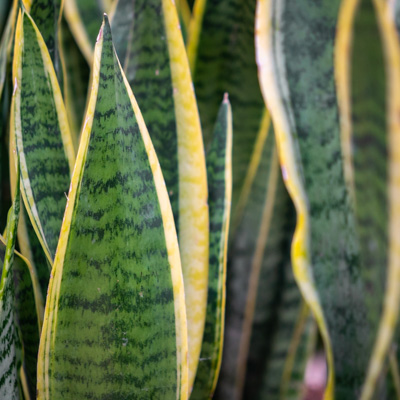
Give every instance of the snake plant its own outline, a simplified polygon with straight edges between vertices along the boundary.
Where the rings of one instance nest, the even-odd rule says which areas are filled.
[[[3,0],[0,6],[0,232],[0,397],[5,400],[164,399],[301,400],[307,396],[310,367],[315,357],[324,360],[318,384],[324,400],[400,399],[399,345],[400,255],[400,1],[373,0]]]

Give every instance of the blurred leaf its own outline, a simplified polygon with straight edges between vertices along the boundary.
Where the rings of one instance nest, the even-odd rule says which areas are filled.
[[[188,315],[189,357],[189,387],[193,385],[201,348],[206,311],[208,276],[208,254],[209,248],[207,193],[207,180],[200,122],[186,54],[175,7],[171,0],[119,0],[113,17],[112,26],[115,39],[117,53],[121,59],[127,78],[140,106],[160,163],[172,206],[179,241],[185,287],[187,309],[191,311]]]
[[[38,374],[38,399],[110,398],[143,397],[171,399],[187,399],[188,387],[186,320],[183,285],[178,246],[170,205],[159,165],[138,106],[120,66],[113,47],[109,23],[106,16],[95,49],[92,88],[83,132],[51,278],[39,351]]]
[[[51,264],[55,253],[67,198],[66,194],[69,188],[70,176],[74,163],[74,151],[65,110],[60,90],[47,48],[36,26],[31,18],[25,11],[19,15],[16,33],[16,47],[14,57],[13,75],[15,84],[11,116],[11,144],[16,147],[21,160],[22,191],[24,203],[35,231]]]
[[[265,106],[261,94],[257,77],[257,67],[255,61],[254,30],[256,0],[231,0],[227,1],[211,0],[196,0],[189,35],[188,52],[202,125],[204,141],[207,147],[210,140],[214,122],[216,118],[221,98],[225,92],[229,93],[233,114],[233,180],[232,209],[234,213],[239,198],[260,127]]]
[[[232,182],[232,162],[231,158],[232,146],[232,113],[227,94],[220,108],[210,148],[207,154],[207,171],[209,195],[210,231],[210,252],[206,322],[199,362],[193,390],[190,399],[199,400],[211,398],[217,384],[222,356],[225,315],[226,285],[227,242],[229,229]]]

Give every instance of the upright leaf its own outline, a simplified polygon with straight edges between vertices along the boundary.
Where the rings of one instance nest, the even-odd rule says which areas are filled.
[[[2,257],[3,263],[1,274],[0,287],[0,386],[0,398],[5,399],[16,400],[20,398],[19,394],[18,379],[19,360],[17,358],[17,346],[19,346],[15,322],[14,297],[13,267],[14,257],[14,252],[20,207],[20,193],[19,188],[17,188],[13,205],[9,212],[7,223],[6,247]],[[0,249],[0,254],[4,249]]]
[[[175,5],[171,0],[118,0],[112,24],[116,37],[116,52],[122,59],[127,78],[134,91],[145,120],[161,166],[172,206],[180,247],[188,313],[189,357],[189,386],[193,383],[200,353],[206,312],[208,273],[208,228],[207,183],[204,152],[199,117],[186,54]]]
[[[55,252],[67,198],[66,194],[69,186],[70,176],[74,163],[74,151],[65,110],[58,82],[46,46],[40,33],[30,16],[24,11],[19,14],[16,32],[13,72],[14,90],[12,102],[11,121],[11,140],[16,148],[21,160],[22,194],[26,208],[33,226],[50,263],[52,262]]]
[[[212,397],[217,384],[222,356],[225,317],[226,285],[227,242],[229,229],[232,183],[232,165],[231,161],[232,143],[232,115],[229,101],[226,94],[220,109],[214,131],[213,140],[207,154],[207,170],[209,197],[210,229],[210,252],[206,322],[199,362],[193,390],[190,398],[202,400]]]
[[[63,71],[60,53],[60,44],[59,37],[62,0],[32,0],[32,3],[30,13],[41,34],[49,52],[58,80],[60,87],[63,88]]]
[[[187,344],[186,318],[182,275],[177,239],[170,205],[159,165],[140,111],[114,51],[108,20],[105,16],[95,51],[91,93],[79,150],[51,278],[39,351],[38,374],[38,399],[149,398],[188,399]]]
[[[255,62],[254,29],[256,0],[231,0],[227,1],[211,0],[197,0],[194,6],[188,41],[188,56],[190,62],[203,131],[204,142],[207,146],[210,141],[214,122],[217,116],[220,100],[224,93],[228,91],[233,111],[233,180],[232,209],[234,215],[245,178],[262,120],[264,105],[257,78],[257,67]]]

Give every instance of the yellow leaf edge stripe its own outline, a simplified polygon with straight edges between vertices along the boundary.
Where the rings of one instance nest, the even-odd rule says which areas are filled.
[[[368,368],[366,379],[363,387],[360,399],[367,400],[372,399],[376,385],[391,344],[398,319],[400,296],[400,206],[399,202],[400,194],[400,121],[399,117],[400,107],[400,47],[396,29],[394,13],[387,2],[380,0],[373,0],[374,6],[384,46],[386,64],[387,86],[387,116],[388,126],[389,176],[389,239],[388,256],[387,279],[383,309],[382,315],[377,336]]]
[[[179,175],[179,243],[180,247],[186,300],[188,324],[189,358],[189,393],[192,390],[200,354],[206,314],[208,282],[209,244],[209,217],[207,200],[208,196],[205,156],[198,110],[186,52],[180,27],[176,8],[173,0],[162,0],[163,12],[169,52],[177,130]]]
[[[29,174],[23,149],[23,143],[21,135],[17,133],[21,131],[21,91],[22,69],[22,56],[24,44],[23,19],[25,14],[28,17],[35,31],[37,40],[39,45],[46,73],[51,83],[61,136],[66,157],[71,171],[73,170],[75,155],[72,137],[70,133],[66,112],[61,92],[51,59],[45,43],[35,23],[28,13],[20,10],[18,16],[15,38],[15,45],[13,65],[13,77],[14,87],[12,99],[10,129],[10,136],[14,150],[19,149],[20,162],[21,166],[21,191],[25,206],[33,227],[48,259],[51,264],[53,263],[50,251],[48,247],[36,206],[34,197],[30,183]]]
[[[287,115],[282,99],[281,90],[289,91],[284,82],[280,81],[277,75],[273,45],[273,27],[271,23],[273,19],[272,8],[274,0],[258,0],[256,15],[256,56],[260,85],[263,96],[272,118],[276,136],[279,157],[285,185],[294,203],[297,214],[296,227],[291,248],[291,254],[293,270],[296,281],[305,300],[316,320],[323,340],[329,369],[327,384],[324,395],[324,400],[332,400],[334,396],[334,363],[331,342],[324,315],[315,286],[310,263],[309,244],[310,226],[307,200],[300,172],[296,164],[296,153],[295,144],[291,135],[291,115]],[[282,69],[284,65],[278,65]],[[283,61],[279,58],[278,62]]]
[[[93,65],[94,59],[93,50],[86,30],[84,24],[82,20],[75,0],[69,0],[65,1],[64,8],[64,14],[69,26],[72,33],[82,53],[90,66]]]
[[[54,264],[50,279],[44,323],[40,343],[38,361],[38,399],[50,399],[48,373],[51,342],[51,333],[56,324],[59,292],[62,277],[63,267],[75,202],[84,168],[94,116],[99,85],[101,56],[103,44],[102,27],[95,48],[91,91],[79,149],[71,183],[66,210],[62,226]],[[171,266],[171,274],[173,285],[177,343],[177,387],[181,389],[177,395],[177,399],[188,400],[188,379],[187,356],[188,352],[186,316],[184,289],[179,251],[172,211],[159,163],[142,116],[136,101],[120,65],[119,65],[141,133],[149,159],[159,200],[164,229],[169,262]]]
[[[191,72],[194,76],[196,65],[198,48],[202,26],[207,0],[195,0],[193,8],[193,13],[189,25],[188,39],[187,48],[187,53]]]
[[[337,28],[337,32],[335,41],[334,58],[335,75],[339,109],[341,138],[342,154],[344,165],[344,171],[346,184],[349,190],[352,201],[355,202],[354,173],[352,159],[352,131],[351,108],[351,55],[354,19],[360,0],[348,0],[342,2],[340,7]]]
[[[227,121],[226,157],[225,162],[225,210],[223,218],[224,224],[222,230],[226,233],[221,238],[221,245],[220,247],[222,251],[223,278],[219,283],[218,294],[221,295],[221,306],[219,311],[221,312],[220,318],[217,318],[221,323],[219,335],[219,345],[217,357],[217,363],[213,382],[211,388],[211,393],[214,393],[218,382],[219,374],[222,362],[223,347],[225,326],[226,289],[227,263],[228,240],[230,225],[230,218],[232,194],[232,145],[233,137],[232,114],[231,106],[226,93],[223,101],[228,104]]]

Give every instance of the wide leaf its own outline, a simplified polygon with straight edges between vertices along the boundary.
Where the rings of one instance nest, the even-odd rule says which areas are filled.
[[[65,215],[49,288],[39,352],[38,371],[38,399],[160,398],[165,399],[188,399],[188,386],[186,318],[182,275],[177,238],[168,196],[158,162],[140,111],[114,51],[108,19],[105,17],[95,50],[91,93]]]

